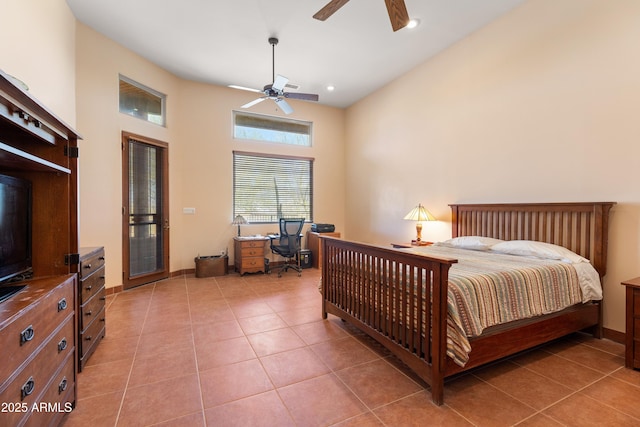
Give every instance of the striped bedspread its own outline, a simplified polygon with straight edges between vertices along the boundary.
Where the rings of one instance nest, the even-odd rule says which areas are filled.
[[[572,264],[549,260],[436,246],[406,249],[406,250],[437,256],[457,257],[458,261],[449,271],[448,316],[448,354],[454,361],[462,366],[467,362],[471,348],[468,338],[480,335],[484,329],[495,325],[555,312],[583,301],[578,273]]]

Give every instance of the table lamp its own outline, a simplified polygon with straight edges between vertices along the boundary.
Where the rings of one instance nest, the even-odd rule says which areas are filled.
[[[421,242],[422,221],[436,221],[435,217],[423,206],[420,204],[412,209],[404,218],[404,220],[408,220],[417,221],[416,228],[417,235],[416,242]]]
[[[236,236],[240,237],[241,235],[240,225],[248,224],[248,222],[243,216],[239,215],[237,215],[234,219],[232,223],[232,225],[237,225],[238,227],[238,235]]]

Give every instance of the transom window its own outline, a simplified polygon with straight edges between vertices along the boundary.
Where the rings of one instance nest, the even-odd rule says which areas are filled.
[[[303,146],[311,146],[312,122],[284,118],[273,116],[263,115],[241,111],[233,111],[234,127],[234,138],[239,139],[254,140],[268,142],[273,142]]]
[[[249,223],[277,223],[280,218],[305,218],[305,222],[313,222],[312,202],[313,198],[313,158],[306,158],[233,151],[234,179],[234,209],[233,216],[242,215]]]
[[[127,114],[165,127],[165,107],[166,95],[147,87],[124,76],[119,75],[119,112]]]

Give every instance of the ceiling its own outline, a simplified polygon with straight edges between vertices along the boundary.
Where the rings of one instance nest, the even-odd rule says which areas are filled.
[[[409,15],[420,20],[418,28],[392,31],[384,0],[352,0],[323,23],[311,17],[330,0],[108,0],[66,0],[78,20],[159,66],[184,79],[226,86],[232,84],[259,89],[272,82],[272,49],[267,39],[274,36],[280,40],[275,49],[275,73],[283,75],[299,86],[299,92],[319,94],[321,104],[344,108],[368,95],[454,43],[520,4],[526,0],[405,0]],[[326,85],[336,86],[333,92],[326,91]],[[247,100],[256,95],[247,92]]]

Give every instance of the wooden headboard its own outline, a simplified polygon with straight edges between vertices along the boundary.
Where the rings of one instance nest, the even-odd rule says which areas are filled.
[[[528,203],[506,204],[451,204],[452,214],[452,237],[475,235],[490,237],[506,240],[533,240],[556,244],[567,248],[589,260],[602,277],[606,274],[609,212],[615,202],[587,202],[583,203]]]

